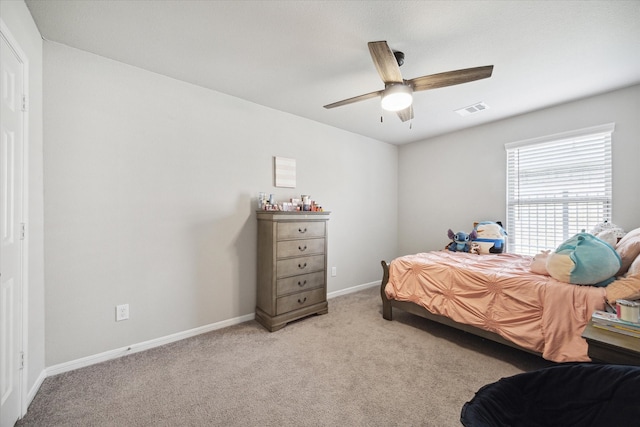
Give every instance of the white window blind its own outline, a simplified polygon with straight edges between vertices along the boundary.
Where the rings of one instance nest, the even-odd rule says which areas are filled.
[[[507,248],[509,252],[532,255],[546,249],[554,249],[566,239],[583,230],[588,231],[605,220],[611,222],[612,208],[612,184],[611,139],[615,124],[609,124],[591,128],[523,141],[506,144],[507,159]]]

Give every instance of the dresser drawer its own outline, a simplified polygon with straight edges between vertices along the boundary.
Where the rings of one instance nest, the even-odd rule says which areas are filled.
[[[283,222],[277,224],[277,240],[294,239],[300,239],[312,237],[325,237],[325,222]]]
[[[276,302],[276,314],[279,315],[325,301],[325,287],[316,289],[278,298]]]
[[[324,255],[315,255],[313,256],[301,257],[282,260],[277,261],[276,266],[276,277],[279,278],[309,273],[317,271],[323,271],[325,267],[325,259]]]
[[[318,272],[278,279],[277,284],[277,296],[280,296],[297,292],[309,290],[314,288],[323,287],[325,284],[325,272],[323,271]]]
[[[277,258],[285,258],[289,257],[310,255],[317,254],[324,254],[325,244],[325,238],[320,239],[290,240],[281,241],[277,243]]]

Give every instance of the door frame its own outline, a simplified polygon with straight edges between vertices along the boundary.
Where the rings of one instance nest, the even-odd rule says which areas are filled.
[[[23,225],[24,235],[21,246],[21,252],[22,302],[21,336],[22,366],[20,376],[20,418],[25,417],[28,407],[28,371],[29,363],[28,340],[28,323],[29,315],[28,310],[29,302],[28,298],[29,292],[28,272],[29,250],[29,225],[28,221],[29,215],[28,207],[29,185],[29,101],[29,62],[28,58],[2,18],[0,18],[0,35],[7,43],[22,64],[23,84],[22,90],[24,99],[22,111],[23,117],[22,123],[23,131],[22,158],[22,217],[20,221]]]

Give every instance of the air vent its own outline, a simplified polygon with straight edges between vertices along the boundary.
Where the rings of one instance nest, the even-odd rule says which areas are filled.
[[[486,103],[482,102],[481,102],[474,104],[454,111],[457,113],[461,116],[466,116],[477,113],[484,110],[489,109],[489,107]]]

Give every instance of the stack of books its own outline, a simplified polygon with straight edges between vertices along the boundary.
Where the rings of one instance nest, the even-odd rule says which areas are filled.
[[[593,326],[599,328],[622,334],[638,338],[640,338],[640,324],[619,319],[615,313],[611,313],[609,312],[596,310],[592,315]]]

